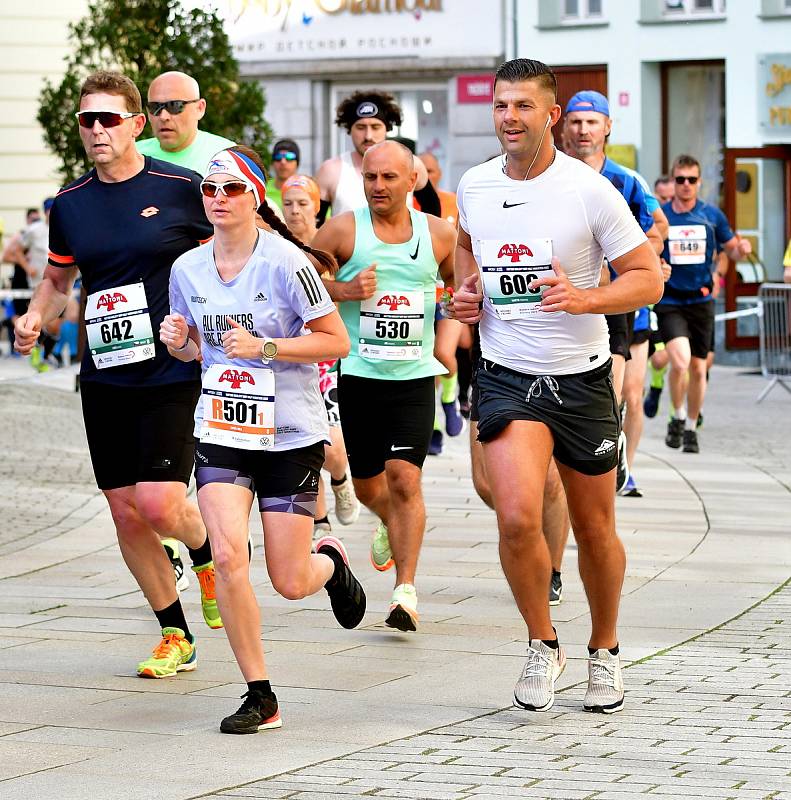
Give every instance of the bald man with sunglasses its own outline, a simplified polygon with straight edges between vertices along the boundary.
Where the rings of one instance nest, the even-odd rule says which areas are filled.
[[[140,153],[191,169],[201,174],[213,155],[235,144],[229,139],[199,129],[199,123],[206,113],[206,100],[201,98],[199,85],[193,77],[181,72],[171,71],[161,74],[150,83],[146,108],[154,137],[139,141],[137,147]]]

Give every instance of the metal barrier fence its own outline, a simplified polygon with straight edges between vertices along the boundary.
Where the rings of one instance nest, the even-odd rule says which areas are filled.
[[[791,284],[773,283],[765,283],[760,286],[758,294],[760,311],[759,318],[760,361],[763,376],[770,380],[757,399],[760,403],[775,386],[780,385],[791,394]]]

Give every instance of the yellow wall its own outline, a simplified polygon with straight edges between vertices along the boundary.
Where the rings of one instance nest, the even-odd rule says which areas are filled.
[[[24,209],[40,205],[45,196],[54,194],[59,187],[56,171],[57,162],[46,150],[41,129],[36,120],[38,97],[44,78],[57,79],[62,74],[67,47],[67,26],[69,22],[80,18],[87,10],[87,0],[0,0],[0,216],[7,234],[18,230],[24,222]]]

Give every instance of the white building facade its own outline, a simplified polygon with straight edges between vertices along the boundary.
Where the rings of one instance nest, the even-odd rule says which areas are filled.
[[[791,228],[791,0],[713,0],[514,0],[517,55],[547,62],[557,70],[562,105],[578,89],[591,88],[607,93],[614,122],[610,142],[650,181],[667,172],[676,154],[690,153],[702,161],[702,198],[723,207],[736,231],[753,241],[757,262],[741,264],[729,275],[726,304],[730,311],[752,303],[760,280],[782,280],[782,259]],[[747,318],[727,323],[728,348],[755,348],[756,319]]]

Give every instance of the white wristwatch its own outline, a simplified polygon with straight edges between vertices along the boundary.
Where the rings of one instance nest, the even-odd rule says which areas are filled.
[[[276,342],[272,338],[266,337],[263,341],[261,349],[261,359],[264,364],[268,364],[276,357],[278,350]]]

